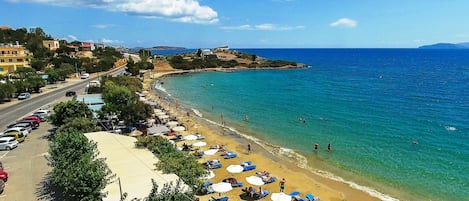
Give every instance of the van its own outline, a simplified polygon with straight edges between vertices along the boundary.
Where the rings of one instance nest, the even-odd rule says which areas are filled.
[[[13,137],[0,137],[0,149],[3,150],[10,150],[16,148],[18,145],[18,141]]]
[[[5,133],[2,137],[2,138],[5,137],[13,137],[17,141],[21,143],[22,142],[25,140],[25,134],[24,136],[21,132],[15,131],[16,132],[11,132]]]

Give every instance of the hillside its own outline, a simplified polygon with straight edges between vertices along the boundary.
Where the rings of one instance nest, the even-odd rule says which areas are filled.
[[[457,44],[449,43],[440,43],[429,45],[420,46],[419,49],[469,49],[469,43],[465,42],[467,43],[455,43]]]

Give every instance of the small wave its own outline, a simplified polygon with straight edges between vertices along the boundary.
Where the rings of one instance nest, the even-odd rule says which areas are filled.
[[[202,113],[196,109],[192,108],[191,107],[192,110],[197,116],[202,117],[203,117]]]
[[[455,131],[458,129],[456,127],[450,126],[445,126],[445,129],[448,131]]]
[[[169,94],[165,88],[160,84],[159,83],[155,83],[154,86],[155,89],[161,91],[165,93],[169,96],[171,96],[171,94]]]

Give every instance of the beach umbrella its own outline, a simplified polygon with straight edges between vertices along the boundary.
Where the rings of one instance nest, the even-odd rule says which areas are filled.
[[[232,190],[232,185],[229,183],[224,182],[220,182],[220,183],[213,184],[212,187],[214,191],[220,193],[224,193]]]
[[[177,126],[171,129],[176,132],[180,132],[185,131],[185,127],[181,126]]]
[[[226,169],[228,172],[233,173],[238,173],[243,172],[244,168],[240,165],[229,165]]]
[[[251,184],[253,185],[260,186],[264,185],[265,184],[262,179],[262,178],[255,176],[248,176],[250,177],[246,177],[246,181]]]
[[[218,151],[218,149],[210,149],[203,152],[205,153],[203,154],[208,155],[215,155]]]
[[[166,119],[170,117],[167,115],[158,115],[158,118],[161,119]]]
[[[207,175],[205,175],[198,178],[201,179],[203,180],[206,179],[210,179],[215,177],[215,176],[214,172],[210,170],[211,171],[206,171]]]
[[[155,115],[158,116],[166,115],[167,114],[161,111],[159,112],[155,112]]]
[[[199,138],[195,135],[188,135],[183,137],[185,138],[183,139],[188,140],[196,140]]]
[[[154,109],[154,113],[163,112],[161,109]]]
[[[171,127],[173,127],[179,124],[177,121],[170,121],[165,124]]]
[[[282,192],[280,193],[273,193],[271,196],[272,201],[291,201],[292,198],[293,197]]]
[[[200,141],[195,143],[194,143],[191,145],[199,147],[205,146],[208,144],[206,142]]]

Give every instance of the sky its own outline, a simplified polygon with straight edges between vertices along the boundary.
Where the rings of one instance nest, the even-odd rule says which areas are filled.
[[[0,0],[3,9],[0,13],[0,25],[6,25],[15,28],[28,28],[41,27],[47,33],[59,39],[99,42],[109,45],[133,47],[150,47],[162,45],[192,48],[209,48],[227,45],[231,48],[412,48],[428,44],[443,42],[456,43],[469,41],[469,0],[390,0],[386,1],[372,0],[164,0]]]

